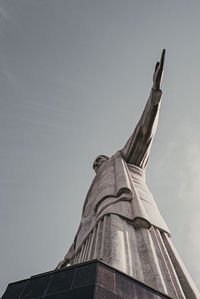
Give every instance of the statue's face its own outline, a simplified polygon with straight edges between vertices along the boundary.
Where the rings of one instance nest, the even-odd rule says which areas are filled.
[[[95,160],[93,164],[93,168],[97,174],[98,169],[110,158],[104,155],[99,155],[101,156],[98,156]]]

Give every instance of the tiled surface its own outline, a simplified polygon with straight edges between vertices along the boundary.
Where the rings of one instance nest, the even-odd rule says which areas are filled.
[[[21,281],[11,284],[7,287],[6,294],[5,298],[14,299],[19,298],[19,297],[23,290],[25,286],[28,281],[29,280],[24,280],[22,281]]]
[[[135,280],[120,272],[106,265],[99,261],[96,260],[84,263],[65,268],[61,270],[57,270],[32,277],[30,279],[10,284],[2,298],[3,299],[137,299],[135,298],[144,299],[154,299],[169,298]]]
[[[92,263],[81,267],[77,267],[74,278],[72,285],[72,288],[76,288],[88,285],[95,284],[96,274],[96,269],[97,265],[94,263]]]
[[[54,274],[52,276],[50,280],[49,285],[47,292],[47,294],[51,294],[59,292],[65,291],[71,288],[74,276],[76,270],[75,268],[67,271],[61,271]]]
[[[30,279],[27,285],[26,285],[21,297],[19,298],[26,299],[36,298],[42,296],[47,288],[50,277],[49,275],[45,275],[47,276],[43,276],[31,279],[31,281]]]
[[[72,289],[65,292],[53,294],[44,297],[42,298],[49,299],[87,299],[94,298],[94,286],[88,286],[79,288],[75,289]]]

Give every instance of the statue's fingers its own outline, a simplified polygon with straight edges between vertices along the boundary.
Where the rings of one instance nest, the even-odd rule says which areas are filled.
[[[161,69],[163,69],[165,59],[165,55],[166,51],[164,48],[161,55],[160,64]]]

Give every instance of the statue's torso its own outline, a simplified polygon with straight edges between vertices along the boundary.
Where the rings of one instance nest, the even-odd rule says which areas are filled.
[[[142,218],[152,225],[169,234],[169,230],[159,211],[151,193],[146,184],[145,179],[145,171],[138,167],[131,164],[127,164],[122,157],[120,152],[118,152],[110,158],[108,162],[107,161],[98,174],[96,175],[88,192],[84,206],[82,216],[80,227],[76,237],[76,249],[80,246],[89,233],[100,219],[106,215],[111,214],[115,214],[126,219],[130,222],[137,218]]]

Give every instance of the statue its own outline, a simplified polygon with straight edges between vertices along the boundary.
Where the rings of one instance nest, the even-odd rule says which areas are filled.
[[[159,112],[162,92],[160,88],[163,75],[163,71],[165,56],[165,50],[163,50],[160,61],[156,63],[155,70],[153,76],[153,84],[150,95],[141,117],[133,133],[123,148],[115,153],[112,157],[101,155],[96,158],[93,165],[96,175],[87,194],[83,208],[80,226],[70,249],[63,260],[58,264],[57,269],[67,266],[94,259],[99,259],[115,268],[120,270],[155,289],[167,294],[173,298],[198,298],[199,294],[190,277],[179,258],[170,239],[171,235],[169,230],[157,207],[152,195],[147,186],[145,180],[145,171],[149,157],[151,147],[158,123]]]

